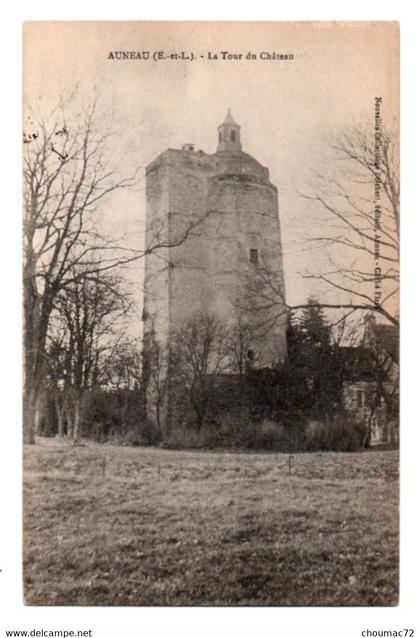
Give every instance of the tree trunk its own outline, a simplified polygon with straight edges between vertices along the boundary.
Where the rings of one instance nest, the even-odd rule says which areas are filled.
[[[60,409],[59,400],[57,394],[55,396],[55,404],[57,417],[58,427],[58,431],[57,433],[59,438],[63,438],[64,436],[64,413],[65,407],[63,401],[63,404]]]
[[[44,389],[39,389],[37,394],[36,401],[36,406],[34,418],[34,430],[36,436],[42,436],[46,424],[45,421],[47,418],[47,412],[48,408],[46,402],[46,397]]]
[[[204,414],[200,411],[196,409],[196,417],[197,415],[196,426],[197,432],[199,433],[201,432],[204,421]]]
[[[61,410],[57,412],[58,424],[58,437],[60,438],[64,438],[64,417],[63,410],[62,412]]]
[[[38,399],[34,419],[34,427],[35,435],[41,437],[42,433],[43,411],[41,407],[40,406],[41,401],[39,400]]]
[[[81,441],[82,418],[81,409],[81,397],[80,395],[75,398],[74,414],[73,435],[73,444],[79,444]]]
[[[71,407],[68,402],[69,401],[66,401],[65,408],[65,414],[67,425],[67,437],[72,439],[73,435],[73,431],[74,429],[73,424],[73,420],[71,411]]]
[[[45,348],[49,319],[52,308],[52,294],[45,294],[45,299],[41,302],[35,285],[36,275],[33,260],[30,255],[27,259],[28,264],[24,272],[24,297],[23,301],[24,313],[24,384],[23,417],[23,438],[25,443],[35,444],[35,425],[37,403],[39,395],[42,390],[45,369]]]
[[[23,414],[23,442],[26,444],[35,444],[35,420],[37,397],[34,389],[27,389],[25,393],[24,399]]]
[[[156,422],[159,432],[161,431],[161,427],[160,408],[160,402],[159,398],[156,402]]]

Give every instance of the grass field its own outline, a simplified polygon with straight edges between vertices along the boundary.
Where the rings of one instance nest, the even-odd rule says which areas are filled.
[[[25,599],[28,604],[61,605],[395,605],[398,601],[398,453],[394,451],[294,454],[290,475],[288,454],[229,454],[102,446],[88,442],[83,448],[52,440],[38,440],[38,445],[25,448],[24,503],[24,567]]]

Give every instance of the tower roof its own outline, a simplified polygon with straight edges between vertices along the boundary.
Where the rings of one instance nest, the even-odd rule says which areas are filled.
[[[238,126],[237,122],[233,119],[230,109],[229,107],[225,118],[223,122],[223,124],[232,124],[236,126]]]

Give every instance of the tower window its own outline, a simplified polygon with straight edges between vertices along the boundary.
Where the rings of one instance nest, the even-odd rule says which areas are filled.
[[[236,138],[235,131],[233,130],[231,130],[231,141],[234,142],[235,142]]]
[[[248,360],[251,362],[254,361],[254,351],[251,349],[249,349],[247,353]]]
[[[219,132],[219,141],[221,144],[222,140],[222,134],[223,133]]]
[[[258,249],[252,248],[250,250],[250,262],[253,264],[258,265],[259,259],[258,253]]]

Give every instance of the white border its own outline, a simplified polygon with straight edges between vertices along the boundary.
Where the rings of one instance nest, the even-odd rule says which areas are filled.
[[[1,385],[2,397],[0,454],[1,490],[0,597],[0,637],[4,635],[4,627],[19,629],[38,627],[57,629],[69,627],[94,629],[94,637],[157,636],[254,636],[343,638],[360,636],[363,629],[399,629],[413,626],[417,637],[420,632],[417,569],[419,565],[418,490],[419,443],[416,392],[418,373],[419,314],[418,310],[419,276],[418,250],[420,213],[416,188],[420,175],[418,121],[420,115],[418,70],[420,34],[415,12],[408,4],[357,0],[341,5],[332,1],[276,3],[272,2],[243,3],[241,10],[219,0],[213,0],[208,5],[178,1],[147,4],[121,0],[117,3],[77,0],[66,3],[48,0],[36,3],[23,1],[4,8],[1,23],[1,68],[2,72],[1,125],[2,198],[1,203],[2,226],[0,258],[2,278],[1,343]],[[38,608],[24,607],[21,601],[20,500],[20,349],[21,331],[20,308],[20,168],[21,23],[26,19],[120,20],[149,19],[339,20],[400,20],[402,45],[402,190],[403,194],[402,259],[403,284],[402,303],[402,508],[402,581],[400,606],[396,608],[340,608],[202,609]]]

